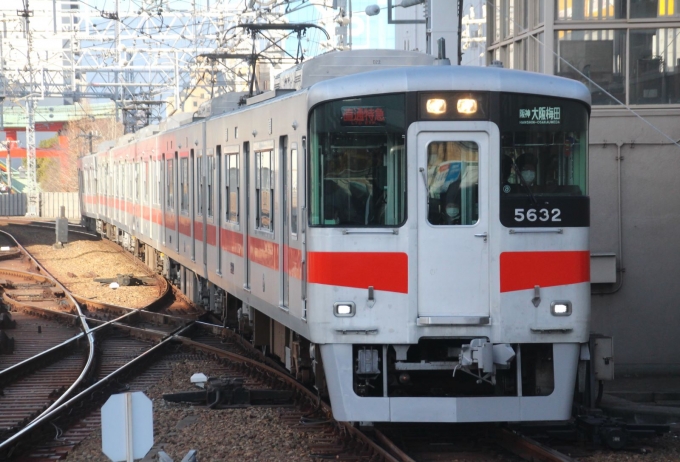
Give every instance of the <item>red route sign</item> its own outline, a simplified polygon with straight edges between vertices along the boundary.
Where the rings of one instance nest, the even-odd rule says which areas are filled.
[[[383,107],[355,106],[343,106],[341,109],[341,125],[346,126],[381,126],[386,124],[385,113]]]

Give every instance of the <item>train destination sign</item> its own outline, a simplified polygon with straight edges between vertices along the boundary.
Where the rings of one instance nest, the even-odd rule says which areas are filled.
[[[343,106],[341,109],[342,114],[341,119],[341,126],[382,126],[386,124],[385,113],[383,107],[367,106]]]
[[[519,124],[560,124],[561,120],[561,107],[550,107],[540,106],[542,107],[525,108],[519,109]]]

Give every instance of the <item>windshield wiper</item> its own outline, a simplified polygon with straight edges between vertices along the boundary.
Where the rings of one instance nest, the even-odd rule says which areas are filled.
[[[521,174],[521,172],[515,161],[515,159],[511,159],[513,168],[519,178],[521,184],[526,190],[531,200],[534,205],[538,206],[538,202],[533,194],[531,190],[531,187],[527,184],[525,180]]]

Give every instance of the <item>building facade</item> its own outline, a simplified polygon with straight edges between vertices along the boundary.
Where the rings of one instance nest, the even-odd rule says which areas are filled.
[[[650,375],[680,373],[680,347],[674,340],[680,326],[680,311],[676,306],[680,291],[676,280],[680,272],[680,22],[680,0],[495,0],[487,2],[487,63],[500,60],[505,67],[552,74],[581,81],[590,89],[593,105],[591,122],[589,194],[591,198],[592,302],[592,331],[614,337],[617,373]]]

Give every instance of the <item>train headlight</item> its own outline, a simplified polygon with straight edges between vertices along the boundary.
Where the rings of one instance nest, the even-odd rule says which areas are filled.
[[[338,302],[334,304],[334,312],[335,316],[340,317],[349,317],[354,316],[356,311],[354,302]]]
[[[446,113],[447,109],[447,103],[445,99],[436,98],[432,98],[427,100],[426,105],[426,109],[428,113],[433,114],[442,114]]]
[[[570,301],[553,301],[551,304],[551,314],[555,316],[569,316],[572,312],[572,305]]]
[[[457,111],[461,114],[473,114],[477,112],[478,106],[476,99],[466,98],[462,98],[457,100]]]

